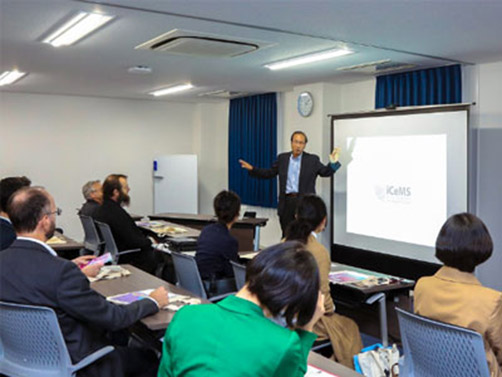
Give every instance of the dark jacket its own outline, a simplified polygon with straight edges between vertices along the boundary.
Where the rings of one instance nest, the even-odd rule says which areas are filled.
[[[109,225],[119,251],[129,250],[139,248],[145,251],[151,250],[151,242],[141,230],[137,226],[129,214],[116,202],[109,199],[105,199],[102,205],[96,210],[94,219],[100,221]]]
[[[5,249],[7,248],[13,243],[16,238],[16,233],[11,223],[8,221],[2,218],[0,218],[0,251]]]
[[[217,279],[232,277],[234,276],[230,260],[238,262],[238,241],[231,235],[226,225],[221,223],[215,223],[207,226],[203,228],[198,239],[196,255],[195,257],[202,279],[209,279],[213,276]]]
[[[299,186],[299,194],[315,194],[315,185],[317,176],[328,177],[332,176],[341,165],[338,161],[332,169],[330,162],[326,166],[322,163],[317,155],[303,152],[300,169]],[[278,214],[281,215],[284,209],[284,201],[286,193],[286,187],[290,157],[292,152],[288,152],[277,155],[279,156],[270,169],[254,168],[249,171],[250,176],[268,179],[279,176],[279,193]]]
[[[55,310],[69,353],[73,362],[77,362],[89,354],[107,344],[103,334],[105,330],[113,331],[129,327],[141,318],[155,313],[159,310],[153,300],[142,300],[126,306],[119,306],[111,303],[92,289],[87,278],[73,262],[52,255],[43,246],[35,242],[17,239],[8,249],[0,253],[0,300],[8,302],[45,306],[51,307]],[[78,375],[107,376],[115,375],[113,361],[111,357],[100,363],[99,372],[95,370],[85,372]]]
[[[82,206],[78,213],[79,215],[90,216],[88,217],[94,218],[97,211],[100,206],[100,204],[95,201],[91,199],[88,199]]]

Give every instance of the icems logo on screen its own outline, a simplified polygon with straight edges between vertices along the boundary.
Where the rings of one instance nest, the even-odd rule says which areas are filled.
[[[385,185],[374,185],[374,192],[377,198],[382,201],[390,203],[394,203],[407,204],[411,202],[412,198],[412,189],[410,186],[396,185],[387,184]]]

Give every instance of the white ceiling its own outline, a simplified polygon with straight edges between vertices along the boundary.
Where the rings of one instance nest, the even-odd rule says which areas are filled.
[[[445,65],[457,62],[471,64],[502,61],[502,1],[407,0],[332,0],[328,1],[306,0],[270,0],[266,1],[222,0],[108,0],[104,1],[70,0],[0,0],[0,73],[15,67],[30,74],[12,86],[2,87],[3,91],[128,98],[153,99],[147,91],[189,81],[197,88],[185,94],[164,97],[159,100],[200,101],[198,94],[221,89],[254,93],[286,90],[298,85],[317,82],[346,82],[368,78],[367,74],[336,71],[340,67],[384,59],[416,65],[421,68]],[[133,49],[137,45],[176,28],[271,44],[256,52],[232,58],[204,58],[138,50]],[[57,48],[39,42],[54,26],[78,10],[99,11],[117,16],[114,21],[72,46]],[[263,64],[338,46],[342,43],[357,53],[336,59],[281,71],[269,71]],[[154,71],[148,75],[134,75],[127,72],[128,67],[147,64]]]

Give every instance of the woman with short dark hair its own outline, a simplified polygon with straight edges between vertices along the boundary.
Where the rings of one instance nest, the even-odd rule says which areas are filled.
[[[329,339],[333,348],[335,359],[340,363],[348,367],[353,367],[353,356],[361,351],[362,341],[357,324],[352,320],[334,312],[335,308],[331,295],[328,275],[330,271],[331,263],[329,254],[325,247],[317,240],[317,234],[325,229],[327,221],[327,213],[324,201],[318,196],[311,194],[303,197],[299,202],[296,211],[296,219],[289,226],[286,233],[286,240],[297,240],[302,242],[306,245],[306,249],[313,255],[318,265],[320,278],[320,289],[324,296],[324,303],[325,313],[314,326],[314,331],[321,339]]]
[[[475,267],[489,259],[493,251],[493,242],[486,226],[477,216],[467,213],[460,213],[450,217],[442,227],[436,241],[436,257],[444,264],[434,276],[420,278],[414,291],[416,313],[437,320],[474,330],[483,336],[487,360],[491,373],[491,377],[502,377],[502,293],[492,289],[482,286],[474,274]]]
[[[306,371],[306,363],[309,351],[316,337],[312,332],[314,324],[323,313],[323,297],[319,290],[318,268],[312,255],[298,242],[287,242],[269,247],[256,256],[248,265],[246,273],[246,285],[234,296],[229,296],[216,304],[201,305],[184,307],[177,313],[167,329],[163,345],[163,352],[158,377],[194,376],[219,377],[249,376],[260,377],[303,377]],[[278,326],[277,321],[286,323],[286,327]]]
[[[218,220],[216,223],[204,227],[198,239],[197,248],[195,257],[202,279],[207,280],[215,280],[228,278],[232,278],[233,283],[233,270],[230,261],[238,262],[238,241],[230,234],[230,230],[233,224],[238,220],[241,202],[239,196],[235,192],[223,190],[214,198],[213,207]]]

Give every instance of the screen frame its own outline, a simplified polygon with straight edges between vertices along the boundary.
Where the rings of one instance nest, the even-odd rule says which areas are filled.
[[[372,250],[362,249],[334,243],[334,224],[331,224],[330,229],[331,261],[346,264],[379,272],[398,276],[416,280],[422,276],[431,275],[435,273],[442,265],[410,258],[407,258],[383,253]],[[470,151],[471,139],[470,116],[470,104],[466,103],[460,104],[405,107],[392,109],[387,109],[341,114],[329,114],[331,131],[331,151],[334,147],[335,133],[335,120],[380,117],[399,115],[407,115],[445,112],[466,111],[466,140],[467,162],[466,196],[467,211],[471,210],[471,196],[470,192],[471,182],[471,156]],[[334,181],[335,177],[332,176],[330,186],[330,216],[334,223]]]

